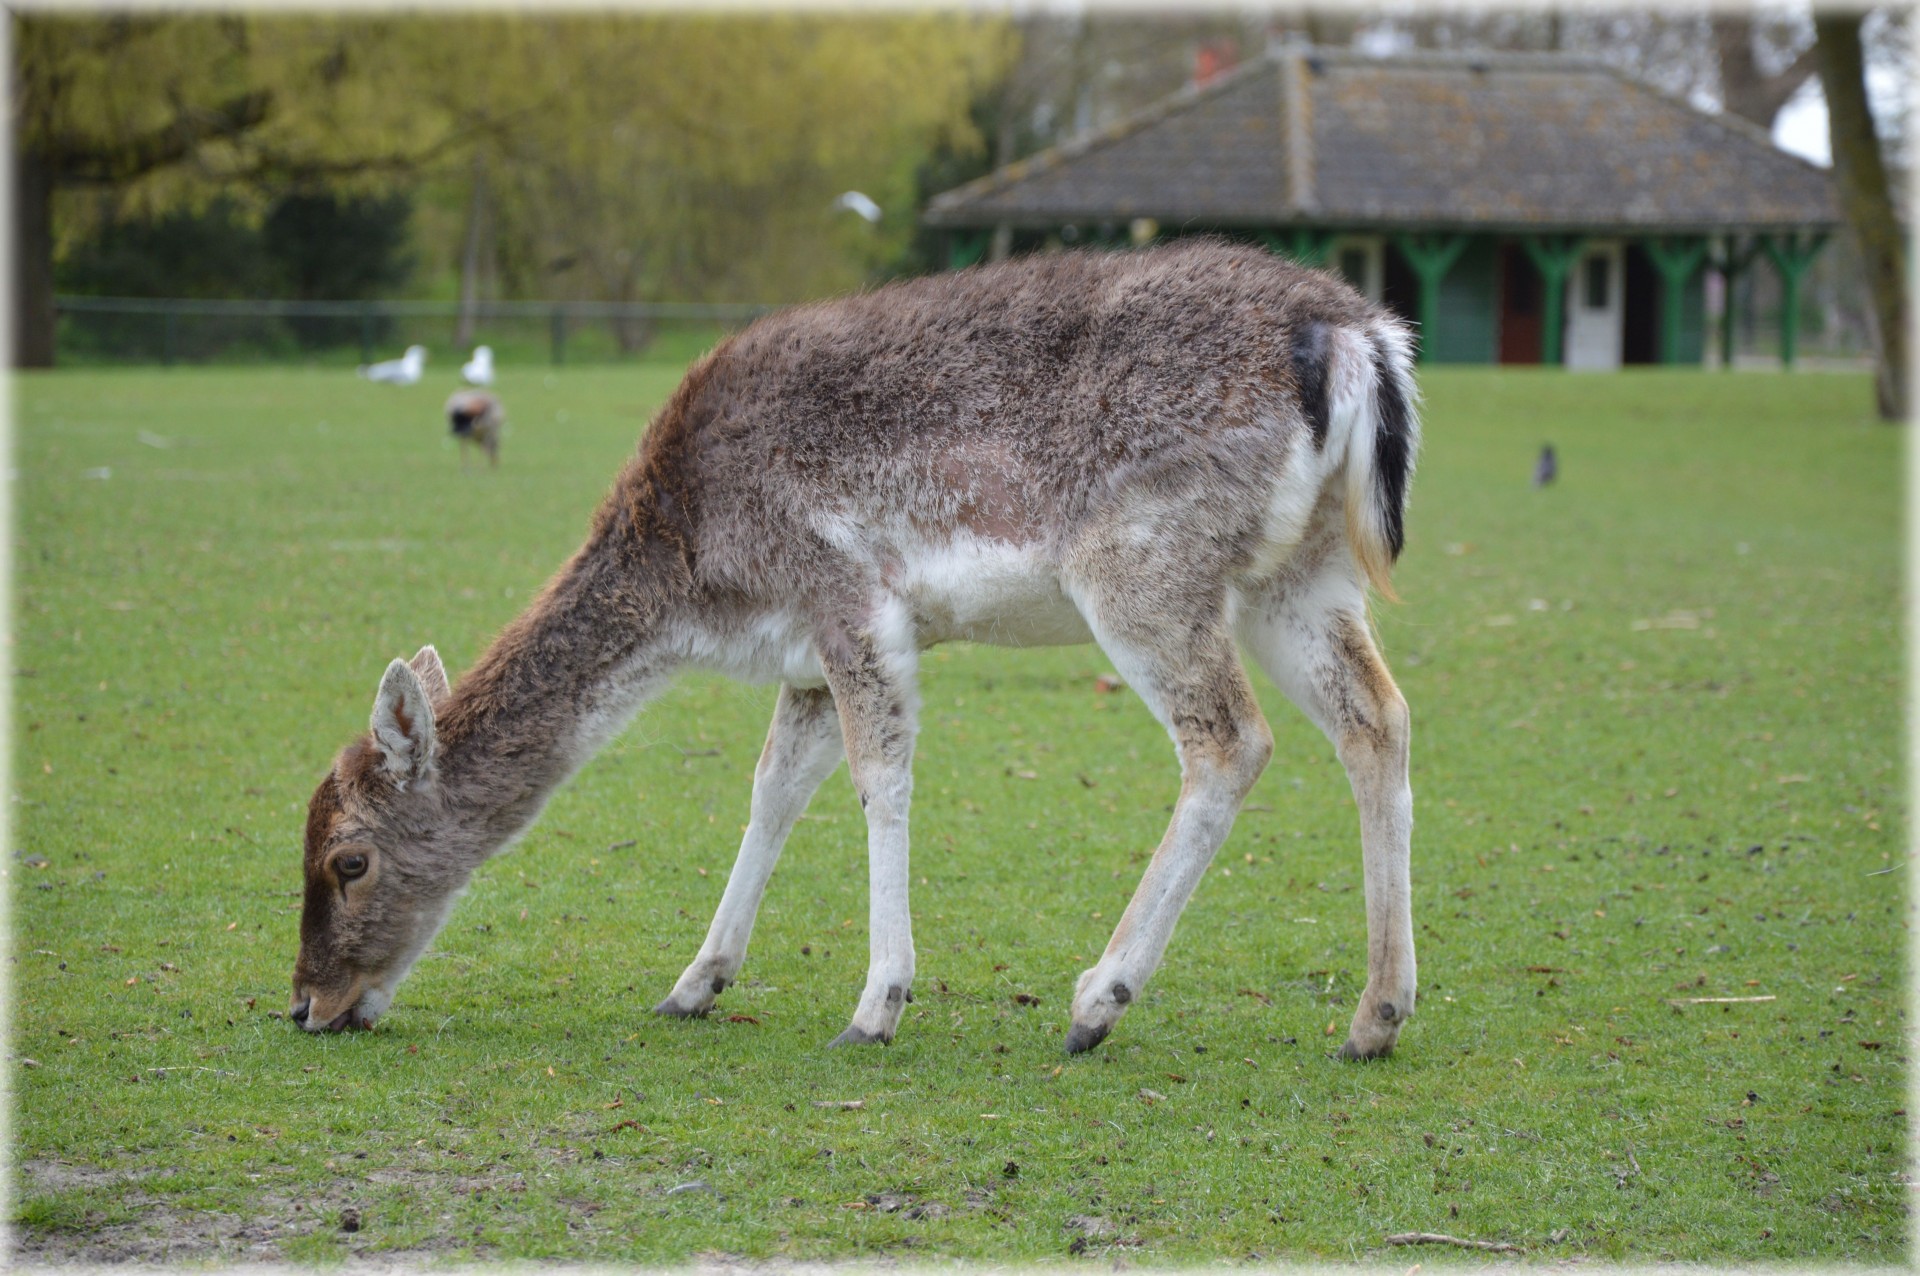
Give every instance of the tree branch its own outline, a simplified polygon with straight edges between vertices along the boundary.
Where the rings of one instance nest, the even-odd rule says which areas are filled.
[[[272,109],[272,93],[266,89],[237,96],[203,112],[183,108],[172,121],[147,133],[106,143],[71,133],[54,134],[44,145],[44,151],[60,184],[121,184],[186,158],[205,141],[236,138],[264,122]]]

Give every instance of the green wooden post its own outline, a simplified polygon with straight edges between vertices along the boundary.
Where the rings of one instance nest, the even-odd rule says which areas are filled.
[[[550,323],[551,363],[556,366],[563,365],[564,361],[566,334],[566,314],[563,309],[556,307],[551,311]]]
[[[1666,239],[1649,238],[1642,246],[1662,278],[1662,326],[1660,336],[1660,362],[1666,365],[1679,363],[1679,346],[1685,286],[1706,257],[1706,241],[1698,237],[1675,237]]]
[[[1526,253],[1542,276],[1544,288],[1544,321],[1542,339],[1542,363],[1551,366],[1563,363],[1563,335],[1566,281],[1581,253],[1584,241],[1574,236],[1527,236],[1520,241]]]
[[[1791,369],[1795,361],[1799,315],[1799,291],[1802,277],[1827,240],[1826,232],[1815,232],[1803,242],[1797,233],[1790,232],[1778,238],[1771,236],[1760,236],[1759,246],[1775,267],[1782,284],[1781,339],[1781,360],[1783,369]]]
[[[1307,228],[1296,228],[1283,235],[1272,232],[1260,232],[1259,238],[1269,251],[1312,267],[1324,267],[1328,261],[1332,240],[1332,232]]]
[[[1419,308],[1420,342],[1419,361],[1424,363],[1429,360],[1432,344],[1431,335],[1437,327],[1440,288],[1446,274],[1462,255],[1468,243],[1467,235],[1413,235],[1404,233],[1394,235],[1394,241],[1421,280]]]
[[[374,360],[374,344],[376,312],[374,306],[367,304],[362,307],[360,319],[361,364],[371,364]]]
[[[1720,336],[1721,367],[1731,371],[1734,363],[1737,322],[1735,291],[1737,281],[1749,268],[1761,251],[1760,244],[1757,239],[1742,248],[1738,246],[1738,237],[1730,234],[1726,238],[1721,254],[1708,258],[1708,265],[1721,275],[1725,284]]]
[[[164,367],[170,367],[175,363],[177,355],[178,311],[171,306],[164,311],[162,362]]]
[[[990,242],[991,232],[980,232],[970,235],[956,233],[950,234],[948,242],[949,269],[959,270],[979,262],[985,254]]]

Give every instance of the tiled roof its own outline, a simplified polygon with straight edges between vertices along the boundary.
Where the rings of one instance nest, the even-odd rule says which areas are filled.
[[[1020,161],[931,200],[924,219],[934,226],[1053,225],[1151,217],[1166,227],[1328,224],[1347,226],[1686,231],[1828,226],[1841,220],[1827,171],[1776,149],[1763,131],[1739,119],[1708,114],[1605,65],[1557,54],[1424,54],[1378,60],[1345,51],[1296,48],[1277,51],[1199,90],[1189,88],[1113,126]]]

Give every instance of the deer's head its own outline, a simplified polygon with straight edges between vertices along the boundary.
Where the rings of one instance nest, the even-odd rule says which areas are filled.
[[[380,682],[368,735],[345,748],[315,792],[309,807],[304,848],[305,895],[290,1014],[307,1032],[370,1026],[392,1001],[395,988],[438,931],[470,872],[470,861],[454,851],[445,797],[436,772],[435,706],[449,697],[449,681],[435,649],[428,645],[409,662],[393,660]]]

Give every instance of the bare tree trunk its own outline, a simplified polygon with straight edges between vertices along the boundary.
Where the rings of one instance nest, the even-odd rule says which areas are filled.
[[[487,191],[484,153],[477,150],[474,157],[472,182],[462,254],[459,315],[454,336],[454,345],[463,348],[472,342],[477,320],[476,310],[479,297],[484,224],[487,216]]]
[[[51,368],[55,359],[55,324],[51,206],[54,182],[51,162],[41,153],[26,147],[15,150],[13,166],[13,229],[14,293],[12,359],[15,368]]]
[[[1814,47],[1805,48],[1787,67],[1770,74],[1761,67],[1756,55],[1754,22],[1748,17],[1730,12],[1713,15],[1711,25],[1718,67],[1723,110],[1769,130],[1784,103],[1816,72]]]
[[[1031,109],[1030,92],[1021,92],[1026,87],[1017,64],[1004,78],[1001,90],[992,164],[995,170],[1003,168],[1016,160],[1017,119],[1022,111]],[[1011,254],[1011,225],[1002,222],[994,228],[988,259],[997,262],[1006,260]]]
[[[1908,411],[1907,327],[1909,308],[1906,250],[1893,209],[1887,176],[1866,94],[1860,13],[1816,12],[1815,21],[1820,73],[1828,107],[1830,138],[1836,182],[1843,211],[1858,246],[1873,305],[1879,360],[1876,393],[1881,417],[1890,421],[1904,421]]]

